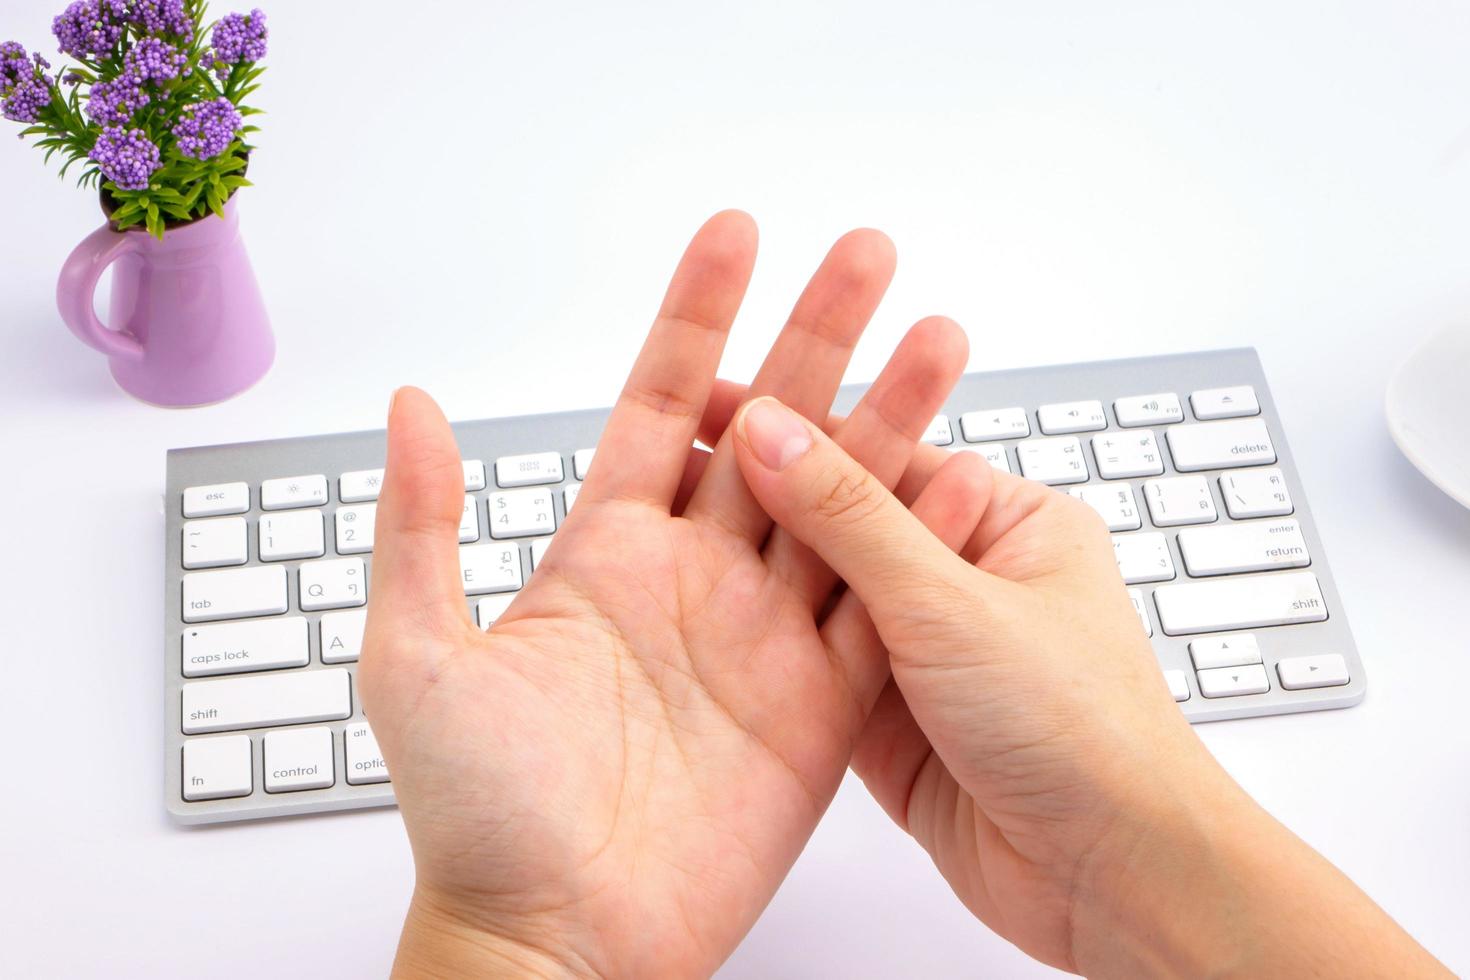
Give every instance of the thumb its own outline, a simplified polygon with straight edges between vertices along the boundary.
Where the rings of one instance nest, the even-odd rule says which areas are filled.
[[[464,505],[464,477],[460,453],[448,422],[432,398],[418,388],[404,387],[395,392],[389,411],[385,480],[377,508],[369,614],[375,622],[440,635],[469,624],[458,553],[458,532]]]
[[[871,474],[831,440],[821,429],[773,398],[764,396],[747,403],[735,419],[735,446],[740,469],[754,496],[773,520],[816,552],[849,587],[880,623],[886,611],[901,612],[919,591],[928,592],[947,580],[956,584],[973,571]]]

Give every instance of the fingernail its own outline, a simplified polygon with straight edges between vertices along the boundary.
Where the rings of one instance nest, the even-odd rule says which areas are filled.
[[[390,397],[390,401],[388,411],[388,417],[392,417],[393,413],[399,393],[403,389],[399,388],[395,388]]]
[[[739,433],[759,461],[769,469],[780,471],[805,454],[812,447],[812,436],[805,422],[795,413],[774,398],[762,397],[750,403],[740,417]]]

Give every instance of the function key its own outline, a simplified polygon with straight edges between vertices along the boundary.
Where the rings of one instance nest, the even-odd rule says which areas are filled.
[[[964,439],[969,442],[979,442],[1028,437],[1031,431],[1028,415],[1024,408],[1013,407],[963,413],[959,421]]]
[[[190,739],[183,744],[183,800],[197,801],[249,796],[253,787],[251,738],[245,734],[221,737]]]
[[[932,445],[943,446],[952,444],[954,440],[951,425],[946,415],[936,415],[921,438],[921,442]]]
[[[324,505],[329,497],[325,475],[316,474],[265,480],[261,486],[261,506],[263,510],[275,510]]]
[[[1082,401],[1044,405],[1038,409],[1038,420],[1043,433],[1053,435],[1100,430],[1107,428],[1107,421],[1101,402],[1096,400]]]
[[[1183,411],[1181,401],[1176,393],[1160,393],[1116,399],[1113,404],[1114,413],[1119,425],[1123,427],[1130,427],[1177,422],[1183,422]]]
[[[463,460],[462,464],[464,473],[464,489],[468,492],[483,490],[486,485],[486,473],[484,465],[480,460]]]
[[[499,457],[495,463],[496,480],[499,486],[504,488],[561,483],[564,477],[562,459],[558,453],[546,452]]]
[[[1191,394],[1190,401],[1195,417],[1200,420],[1211,420],[1254,416],[1261,412],[1254,388],[1247,385],[1200,390]]]
[[[240,514],[249,511],[249,488],[245,482],[199,486],[186,488],[183,493],[183,515],[188,518],[207,517]]]
[[[595,448],[576,450],[573,456],[573,463],[574,475],[577,480],[585,480],[595,454]]]
[[[377,500],[383,483],[384,468],[345,472],[339,478],[339,498],[344,503],[368,502]]]

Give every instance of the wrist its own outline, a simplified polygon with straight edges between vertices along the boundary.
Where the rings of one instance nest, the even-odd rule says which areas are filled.
[[[405,921],[392,973],[395,980],[423,977],[462,976],[506,976],[551,978],[594,977],[600,975],[584,959],[562,944],[558,937],[537,930],[490,928],[458,913],[453,902],[422,886],[416,887]]]
[[[1230,975],[1251,973],[1257,953],[1251,922],[1254,902],[1263,886],[1249,865],[1251,849],[1267,846],[1288,864],[1293,854],[1274,837],[1281,828],[1225,774],[1200,746],[1201,759],[1169,760],[1191,777],[1185,786],[1156,786],[1123,808],[1104,839],[1092,851],[1078,876],[1071,909],[1072,951],[1075,968],[1086,976]]]

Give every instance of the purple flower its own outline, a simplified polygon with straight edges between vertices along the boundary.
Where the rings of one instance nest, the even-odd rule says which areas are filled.
[[[151,96],[129,75],[122,75],[112,81],[98,82],[92,86],[85,110],[88,117],[103,126],[117,126],[127,123],[136,112],[151,101]]]
[[[85,59],[97,60],[110,55],[121,37],[128,14],[126,0],[76,0],[53,20],[53,30],[62,53]]]
[[[180,155],[201,160],[215,157],[229,147],[243,123],[243,118],[228,99],[223,97],[186,106],[172,133],[178,141]]]
[[[51,84],[44,73],[49,64],[38,54],[28,59],[24,49],[16,42],[0,43],[0,115],[9,120],[29,124],[38,122],[40,111],[50,104],[52,96]]]
[[[184,10],[183,0],[128,0],[128,20],[137,30],[150,35],[166,34],[189,40],[193,35],[193,22]]]
[[[177,78],[187,62],[187,57],[172,46],[158,38],[148,37],[135,42],[125,56],[122,75],[118,78],[129,77],[139,86],[148,81],[159,83]]]
[[[149,185],[149,178],[161,165],[159,150],[140,129],[124,130],[118,127],[103,129],[89,156],[98,166],[104,176],[122,190],[145,190]]]
[[[248,15],[232,13],[223,18],[215,25],[211,37],[216,59],[226,63],[254,62],[262,60],[266,56],[268,31],[265,22],[265,15],[258,7]]]

